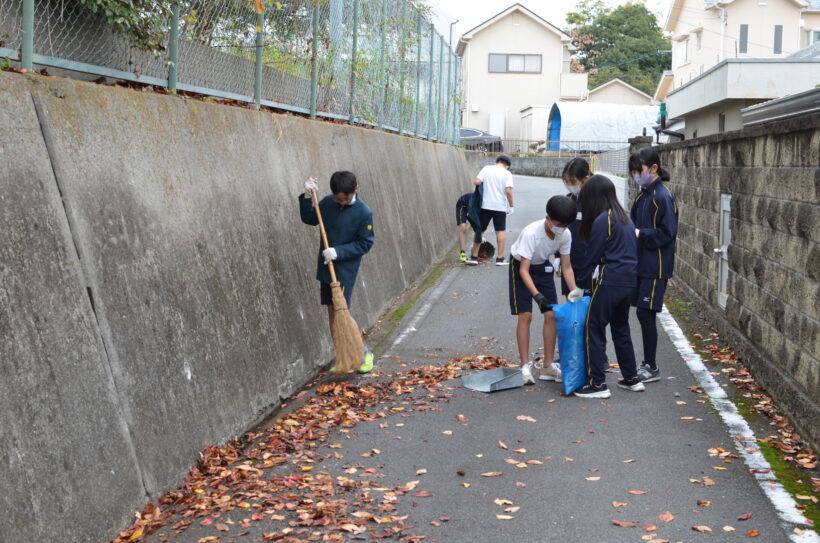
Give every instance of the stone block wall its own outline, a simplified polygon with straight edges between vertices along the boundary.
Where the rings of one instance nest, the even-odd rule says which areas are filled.
[[[662,163],[671,173],[669,187],[678,200],[680,216],[675,281],[700,299],[721,334],[737,348],[739,355],[815,446],[820,444],[820,248],[820,114],[815,114],[658,147]],[[731,194],[731,242],[729,250],[728,298],[725,310],[718,305],[719,256],[713,252],[719,245],[721,194]]]

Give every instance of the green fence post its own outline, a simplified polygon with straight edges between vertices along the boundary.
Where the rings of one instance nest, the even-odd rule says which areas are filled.
[[[172,16],[171,23],[169,45],[168,80],[168,89],[172,94],[176,94],[177,90],[177,78],[178,72],[177,68],[179,52],[179,26],[180,7],[178,3],[174,3],[171,7]]]
[[[427,100],[427,120],[428,118],[426,137],[429,141],[431,138],[433,113],[432,102],[433,70],[435,38],[435,29],[433,23],[430,23],[430,55]]]
[[[402,0],[399,24],[399,37],[400,41],[399,62],[399,74],[400,78],[399,87],[399,94],[398,98],[399,102],[398,121],[397,129],[400,136],[403,132],[404,116],[404,105],[405,63],[406,48],[405,39],[405,28],[406,6],[406,1]]]
[[[387,89],[389,77],[385,62],[386,36],[386,0],[382,0],[380,15],[380,34],[379,69],[380,75],[384,77],[382,82],[383,90],[381,94],[382,102],[379,108],[379,128],[384,130],[386,116],[385,109],[387,98]]]
[[[262,91],[263,56],[264,38],[264,33],[265,17],[263,12],[256,14],[256,40],[255,63],[254,99],[256,109],[261,109]]]
[[[422,21],[421,13],[417,11],[417,47],[416,82],[414,100],[414,136],[418,137],[419,119],[419,104],[420,84],[421,74],[420,70],[421,62],[422,40]]]
[[[349,124],[355,124],[354,107],[355,95],[356,67],[358,36],[359,0],[353,0],[353,18],[351,64],[350,84],[349,103]]]
[[[444,84],[443,72],[444,64],[444,45],[445,41],[442,35],[440,37],[439,64],[439,72],[437,94],[436,123],[436,141],[441,141],[441,135],[442,131],[441,129],[442,99],[442,91]]]
[[[21,68],[27,70],[33,70],[34,14],[35,8],[35,4],[34,0],[23,0],[23,10],[21,40]]]
[[[450,108],[453,103],[453,92],[454,90],[452,86],[452,68],[453,52],[450,44],[448,45],[447,68],[447,91],[445,95],[446,104],[445,111],[445,120],[446,126],[445,137],[445,141],[451,142],[452,134],[452,126],[450,120],[451,119],[450,112]]]
[[[312,22],[311,65],[310,101],[310,119],[316,119],[317,97],[317,87],[318,83],[317,79],[318,73],[317,67],[318,57],[318,31],[319,9],[319,4],[318,0],[313,0]]]

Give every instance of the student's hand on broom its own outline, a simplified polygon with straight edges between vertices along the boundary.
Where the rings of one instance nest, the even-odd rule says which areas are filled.
[[[325,264],[327,264],[331,261],[335,260],[337,258],[337,254],[336,250],[332,247],[322,250],[322,254],[325,260]]]
[[[305,190],[305,196],[311,199],[314,192],[318,193],[319,188],[318,184],[315,179],[311,177],[306,181],[304,186]]]
[[[571,291],[568,295],[567,298],[570,302],[574,302],[581,299],[582,298],[584,294],[584,290],[577,287]]]

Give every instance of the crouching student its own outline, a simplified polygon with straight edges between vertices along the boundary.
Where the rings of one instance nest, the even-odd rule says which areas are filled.
[[[577,271],[580,280],[588,280],[599,265],[599,272],[593,286],[585,333],[585,346],[588,382],[574,394],[584,398],[609,398],[611,394],[605,381],[606,360],[606,328],[609,324],[618,364],[623,378],[617,382],[619,387],[632,391],[646,390],[638,375],[629,326],[629,311],[634,292],[637,261],[637,242],[632,221],[617,200],[614,184],[606,176],[594,175],[584,185],[579,195],[580,205],[584,211],[579,232],[580,238],[588,244],[584,263]]]
[[[641,327],[644,358],[638,372],[644,383],[659,381],[659,372],[656,361],[657,339],[656,316],[662,309],[664,296],[668,280],[673,274],[678,222],[678,214],[675,198],[664,184],[670,177],[661,167],[657,152],[651,148],[644,148],[631,155],[628,165],[631,175],[640,188],[631,208],[631,218],[636,227],[635,234],[638,240],[637,286],[633,302]]]
[[[546,208],[546,218],[531,223],[524,228],[511,248],[511,257],[509,279],[509,296],[511,313],[518,316],[516,337],[524,383],[534,384],[532,373],[533,364],[529,358],[530,330],[533,300],[544,317],[543,331],[544,359],[539,379],[547,381],[561,381],[561,369],[554,361],[556,329],[552,305],[557,303],[552,257],[558,251],[562,263],[564,278],[573,290],[569,296],[570,300],[580,299],[584,291],[575,288],[575,280],[570,261],[572,238],[567,226],[575,220],[576,210],[574,202],[565,196],[553,196],[548,202]]]
[[[471,198],[474,193],[465,193],[457,199],[455,212],[456,214],[456,224],[458,228],[458,232],[457,236],[459,247],[459,262],[466,262],[467,258],[465,250],[466,235],[468,226],[468,212]]]

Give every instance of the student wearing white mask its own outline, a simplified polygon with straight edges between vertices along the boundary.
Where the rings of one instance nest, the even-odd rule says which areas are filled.
[[[582,217],[582,212],[578,198],[581,189],[586,181],[592,175],[589,164],[584,158],[573,158],[565,165],[562,175],[563,181],[568,191],[567,197],[573,201],[576,207],[576,220],[569,225],[569,229],[572,236],[572,246],[570,256],[570,261],[573,267],[578,267],[584,259],[586,252],[586,244],[580,241],[578,233]],[[561,293],[567,297],[571,290],[562,273],[561,282]],[[592,283],[586,284],[576,283],[578,287],[584,289],[586,295],[591,295]]]

